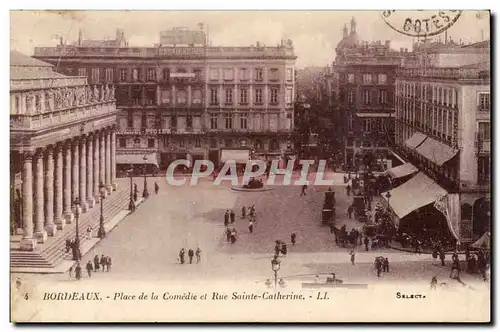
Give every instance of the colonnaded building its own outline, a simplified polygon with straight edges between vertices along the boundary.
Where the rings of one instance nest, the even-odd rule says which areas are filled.
[[[10,159],[12,216],[11,229],[11,253],[16,250],[29,251],[36,250],[37,244],[45,242],[74,221],[75,200],[79,198],[82,213],[88,211],[104,196],[116,190],[115,180],[116,176],[115,162],[116,110],[114,94],[114,88],[108,84],[88,85],[86,77],[69,77],[55,72],[52,65],[16,52],[10,53]]]
[[[116,99],[118,110],[117,163],[128,167],[132,163],[143,164],[143,156],[147,154],[147,163],[154,163],[165,169],[173,159],[186,158],[191,160],[208,159],[218,165],[229,158],[246,162],[252,153],[273,157],[285,157],[292,152],[291,134],[293,129],[295,82],[295,57],[292,42],[284,39],[277,46],[263,46],[258,43],[247,47],[216,47],[209,44],[202,26],[201,30],[176,29],[160,32],[159,44],[148,47],[129,47],[122,30],[117,30],[116,40],[85,40],[81,31],[77,42],[69,45],[63,41],[56,47],[39,47],[35,49],[35,58],[58,65],[58,71],[67,75],[86,76],[92,84],[117,84]]]

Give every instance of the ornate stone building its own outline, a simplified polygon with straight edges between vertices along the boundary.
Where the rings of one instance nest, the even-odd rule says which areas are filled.
[[[69,77],[55,72],[52,65],[16,52],[10,52],[10,148],[12,215],[12,233],[22,234],[22,239],[19,244],[21,250],[34,250],[37,243],[44,243],[48,236],[54,236],[58,230],[73,222],[74,202],[76,198],[80,199],[82,212],[92,208],[100,198],[100,185],[104,184],[109,195],[116,188],[115,183],[116,174],[115,161],[116,111],[114,93],[114,87],[106,84],[98,85],[88,85],[86,77]]]
[[[227,159],[248,158],[250,152],[283,155],[291,152],[291,135],[293,128],[293,105],[295,93],[295,56],[291,41],[282,41],[280,45],[271,47],[258,45],[247,47],[214,47],[206,45],[186,45],[118,48],[107,45],[89,48],[77,44],[35,49],[35,57],[54,64],[59,62],[59,70],[65,74],[87,76],[90,82],[97,84],[112,83],[117,85],[116,98],[119,111],[117,144],[118,164],[141,163],[143,155],[148,155],[148,163],[156,163],[164,169],[175,158],[210,159],[217,165]]]
[[[353,18],[350,24],[350,32],[344,25],[343,38],[336,47],[336,57],[333,66],[333,71],[338,82],[332,82],[338,92],[338,106],[336,119],[343,119],[343,130],[339,130],[339,134],[344,136],[345,150],[345,165],[350,166],[360,166],[367,163],[373,166],[376,159],[388,159],[397,162],[390,152],[389,144],[394,134],[394,80],[396,69],[401,65],[404,50],[397,51],[391,50],[390,41],[380,42],[364,42],[359,40],[356,30],[356,22]]]
[[[456,238],[463,242],[469,242],[476,239],[490,229],[491,221],[490,193],[491,189],[491,143],[490,50],[489,41],[470,45],[461,45],[448,43],[432,45],[428,43],[417,45],[414,58],[405,60],[405,67],[398,70],[396,80],[396,141],[395,152],[419,169],[429,184],[424,196],[413,194],[411,204],[416,208],[440,199],[443,195],[448,211],[444,212]],[[391,204],[409,205],[404,193],[416,190],[405,183],[401,187],[399,202],[391,198]]]

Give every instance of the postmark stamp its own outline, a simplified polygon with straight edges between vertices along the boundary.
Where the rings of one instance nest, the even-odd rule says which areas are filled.
[[[458,20],[462,13],[462,10],[442,10],[438,11],[432,10],[406,11],[390,10],[386,10],[382,12],[382,17],[387,25],[396,31],[402,34],[413,37],[422,37],[438,35],[449,28]]]

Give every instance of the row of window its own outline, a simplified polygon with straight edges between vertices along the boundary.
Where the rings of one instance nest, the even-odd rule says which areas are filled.
[[[264,88],[253,88],[253,104],[264,104]],[[220,105],[219,93],[220,89],[217,87],[211,87],[210,90],[210,105]],[[249,104],[249,88],[240,88],[239,91],[238,99],[239,104]],[[234,104],[234,88],[228,87],[224,89],[224,104]],[[270,90],[270,104],[279,104],[280,89],[272,87]],[[285,98],[285,103],[290,105],[293,101],[293,90],[290,88],[286,89]]]
[[[357,120],[361,127],[360,129],[364,132],[369,133],[386,132],[391,131],[394,123],[393,120],[385,118],[380,118],[372,117],[374,118],[362,119]],[[354,126],[354,116],[350,115],[349,114],[347,123],[349,131],[352,131]]]
[[[119,138],[118,141],[118,147],[123,148],[131,147],[136,148],[141,148],[142,139],[138,138],[133,139]],[[279,141],[275,139],[271,139],[268,144],[270,150],[279,150],[280,146]],[[202,139],[199,137],[195,137],[192,142],[189,138],[188,142],[188,146],[194,143],[194,147],[201,147],[201,143]],[[235,143],[232,139],[228,138],[222,141],[225,147],[234,147]],[[264,145],[263,140],[257,139],[254,142],[254,147],[257,149],[264,149]],[[147,148],[156,148],[155,139],[147,139]],[[186,143],[184,139],[179,139],[177,142],[180,148],[186,148]],[[217,139],[210,139],[209,144],[212,149],[217,147]],[[244,139],[238,142],[240,146],[247,146],[247,141]],[[164,145],[170,145],[166,141]],[[133,143],[128,146],[128,142]]]
[[[368,105],[379,104],[383,105],[388,104],[388,97],[387,90],[380,90],[376,91],[368,90],[363,90],[362,93],[362,100],[363,104]],[[355,104],[355,100],[356,90],[348,90],[347,96],[347,100],[350,105],[354,105]],[[377,97],[377,102],[374,102],[373,97],[375,94]]]
[[[267,68],[254,68],[252,76],[250,68],[210,68],[210,81],[218,81],[221,77],[225,81],[234,81],[237,76],[240,81],[248,81],[252,79],[255,81],[264,81],[264,74]],[[177,68],[173,76],[170,68],[163,68],[160,72],[156,67],[145,68],[145,75],[146,81],[156,81],[158,76],[165,81],[175,77],[185,77],[178,74],[188,74],[187,70],[183,68]],[[102,79],[110,82],[115,81],[115,68],[104,68],[104,77],[101,77],[102,73],[100,67],[91,68],[91,74],[90,76],[93,81],[99,81]],[[267,77],[268,81],[280,81],[280,70],[277,68],[269,68]],[[144,80],[142,68],[132,68],[130,80],[135,81]],[[125,82],[129,81],[129,68],[118,68],[117,73],[120,82]],[[200,68],[195,68],[191,76],[199,80],[203,78],[203,70]],[[293,81],[294,72],[292,68],[287,68],[285,76],[286,81]],[[87,76],[87,68],[78,68],[78,76]],[[189,75],[184,76],[189,78]]]
[[[364,73],[366,74],[362,74],[362,84],[368,84],[366,85],[375,84],[387,84],[387,74],[378,74]],[[347,76],[347,82],[350,84],[355,84],[356,82],[354,73],[348,73]]]

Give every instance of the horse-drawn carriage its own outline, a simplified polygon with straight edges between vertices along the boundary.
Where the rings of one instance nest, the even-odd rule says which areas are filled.
[[[336,217],[336,213],[335,202],[336,204],[335,196],[335,192],[334,192],[330,190],[326,192],[325,193],[325,198],[322,213],[322,223],[325,224],[329,224],[334,222]]]

